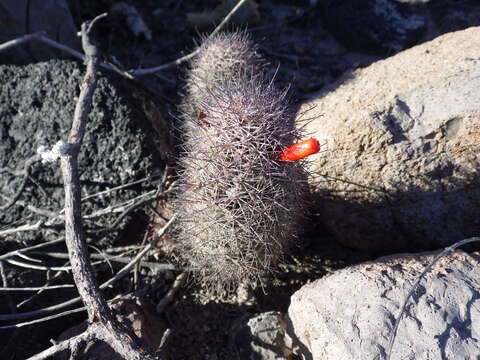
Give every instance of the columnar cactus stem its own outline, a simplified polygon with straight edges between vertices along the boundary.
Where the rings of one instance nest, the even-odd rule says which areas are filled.
[[[184,151],[180,160],[181,171],[179,192],[176,202],[178,238],[181,254],[201,280],[217,290],[238,285],[240,282],[251,281],[271,271],[296,238],[299,231],[299,220],[303,214],[306,189],[306,175],[301,162],[284,162],[278,160],[280,151],[300,139],[294,125],[295,113],[288,105],[286,93],[277,90],[262,74],[263,62],[258,58],[246,37],[235,33],[230,35],[221,35],[204,44],[198,58],[193,61],[187,88],[187,93],[182,110],[186,122]]]

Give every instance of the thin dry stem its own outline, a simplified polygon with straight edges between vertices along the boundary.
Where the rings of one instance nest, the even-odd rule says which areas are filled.
[[[72,126],[68,139],[69,148],[61,157],[61,167],[65,191],[65,213],[66,243],[69,254],[73,277],[80,295],[87,308],[89,323],[85,336],[105,341],[120,355],[126,359],[156,359],[153,355],[149,354],[140,343],[139,339],[130,331],[117,322],[101,293],[94,276],[91,264],[89,260],[81,214],[81,195],[77,162],[78,153],[82,142],[87,120],[91,107],[97,79],[96,74],[99,57],[99,52],[92,34],[94,25],[102,18],[107,16],[103,13],[88,24],[82,24],[82,44],[87,58],[87,69],[75,110]],[[60,350],[56,349],[53,353],[47,349],[46,351],[33,357],[33,359],[42,359],[52,355]],[[66,346],[75,350],[75,340],[71,340]]]
[[[151,74],[171,68],[179,65],[194,58],[199,52],[199,49],[196,50],[187,55],[184,56],[169,63],[158,66],[151,68],[134,70],[129,72],[133,76],[143,76]],[[226,24],[231,18],[246,1],[247,0],[240,0],[235,6],[225,17],[222,21],[214,30],[209,37],[213,37],[220,31],[221,31]]]

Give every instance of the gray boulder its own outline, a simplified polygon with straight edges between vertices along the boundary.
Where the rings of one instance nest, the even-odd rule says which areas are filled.
[[[41,32],[48,37],[74,49],[80,50],[80,40],[77,35],[77,30],[72,17],[68,4],[66,0],[1,0],[0,6],[0,43],[17,38],[26,34]],[[34,40],[26,44],[11,49],[5,52],[0,53],[0,63],[19,64],[24,64],[37,61],[44,61],[53,58],[63,57],[65,54],[45,44]]]
[[[305,129],[327,146],[327,151],[319,155],[311,162],[312,184],[316,191],[322,221],[340,242],[350,247],[391,251],[433,248],[480,233],[480,219],[477,215],[480,211],[480,153],[479,149],[480,129],[480,64],[480,42],[471,39],[480,39],[480,27],[448,34],[345,76],[304,106],[308,118],[315,118]]]
[[[428,0],[428,7],[433,23],[433,29],[443,34],[444,33],[461,30],[472,26],[476,26],[480,25],[480,7],[478,1],[474,0],[464,0],[460,1],[452,0],[433,0],[435,1]]]
[[[231,336],[231,345],[235,350],[239,359],[260,360],[278,360],[289,359],[291,355],[291,345],[285,335],[285,328],[284,315],[275,311],[268,312],[257,314],[249,318],[240,318],[232,325]]]
[[[385,360],[391,333],[403,302],[417,277],[437,254],[426,253],[388,257],[343,269],[303,287],[292,296],[288,314],[288,331],[294,339],[296,348],[306,359],[337,360]],[[439,261],[426,276],[413,294],[400,323],[392,353],[392,359],[410,359],[414,360],[439,359],[460,360],[476,358],[480,352],[480,253],[466,254],[460,250]]]

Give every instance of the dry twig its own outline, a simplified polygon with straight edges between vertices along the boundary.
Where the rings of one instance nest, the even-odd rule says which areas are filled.
[[[114,276],[107,281],[101,284],[99,288],[103,289],[126,276],[134,266],[134,265],[138,263],[148,251],[152,249],[174,221],[175,215],[174,215],[165,226],[158,231],[156,235],[152,238],[151,242]],[[77,297],[61,303],[37,310],[28,312],[13,314],[0,314],[0,321],[8,321],[31,318],[34,317],[47,315],[68,307],[80,301],[82,297]],[[71,312],[66,312],[61,314],[57,314],[43,319],[38,319],[27,324],[30,324],[40,322],[66,315],[67,315]],[[25,324],[16,324],[18,325],[4,326],[0,327],[0,329],[5,328],[11,328],[18,327]],[[46,244],[40,244],[35,246],[30,247],[29,249],[38,248]],[[9,255],[9,257],[16,253],[15,251],[4,255]],[[55,242],[60,240],[53,240],[49,245]],[[25,251],[25,249],[21,249],[20,251]],[[170,270],[169,268],[164,270]],[[0,260],[2,260],[1,255]]]
[[[100,254],[90,254],[90,258],[94,260],[100,260],[109,261],[129,264],[132,260],[132,258],[126,257],[122,254],[112,256],[107,254],[104,255]],[[149,268],[152,272],[167,271],[167,270],[174,271],[176,267],[172,264],[165,264],[154,262],[143,261],[136,264],[141,267],[145,267]],[[53,258],[64,259],[68,258],[68,254],[64,253],[39,252],[38,252],[38,254],[51,257]]]
[[[5,205],[1,206],[0,207],[0,211],[4,211],[8,209],[15,204],[15,203],[20,197],[27,183],[31,166],[36,162],[40,160],[40,156],[38,155],[34,155],[34,156],[27,160],[24,167],[23,172],[23,179],[21,184],[11,199]]]
[[[42,243],[28,247],[23,248],[18,250],[16,250],[0,255],[0,261],[8,259],[14,256],[16,256],[26,252],[45,247],[57,244],[63,242],[64,240],[62,237],[61,239],[57,239]]]
[[[92,35],[94,26],[100,19],[106,17],[107,14],[102,14],[89,23],[82,24],[82,43],[87,64],[87,68],[74,114],[73,121],[67,144],[61,157],[61,168],[65,191],[65,215],[66,243],[69,254],[73,277],[80,295],[87,309],[89,325],[87,330],[84,334],[58,344],[31,358],[37,360],[44,359],[60,351],[68,349],[77,349],[78,341],[84,337],[97,339],[107,342],[120,355],[126,359],[156,359],[141,344],[138,338],[130,331],[117,321],[100,291],[99,287],[96,282],[88,255],[85,233],[82,225],[81,208],[81,196],[77,162],[77,158],[85,130],[88,115],[91,109],[93,94],[96,87],[97,78],[96,73],[100,54]]]
[[[16,307],[18,309],[36,300],[45,290],[46,289],[40,289],[34,294],[18,303]],[[43,287],[46,287],[52,285],[55,281],[56,280],[61,277],[66,273],[58,270],[52,277],[51,272],[47,271],[46,274],[47,280]],[[69,265],[68,264],[68,262],[63,264],[63,266]],[[74,286],[73,284],[72,287]]]
[[[151,68],[134,70],[129,72],[130,75],[135,76],[143,76],[151,74],[171,68],[179,65],[191,59],[197,55],[200,49],[196,49],[196,50],[169,63],[158,66]],[[216,35],[225,25],[237,11],[247,0],[240,0],[235,6],[225,17],[222,21],[214,30],[208,37],[212,37]]]
[[[77,51],[69,47],[55,41],[45,36],[40,32],[35,32],[37,33],[29,34],[25,35],[19,38],[8,41],[0,45],[0,51],[5,51],[16,46],[23,44],[30,41],[35,40],[45,43],[54,48],[58,49],[67,53],[83,61],[85,60],[84,55]]]
[[[42,219],[33,224],[27,224],[19,226],[19,227],[7,229],[0,231],[0,236],[3,236],[20,232],[29,231],[37,231],[40,229],[44,228],[45,220]]]
[[[168,304],[172,301],[175,295],[178,291],[183,285],[187,277],[187,272],[181,272],[176,278],[171,288],[165,296],[165,297],[160,300],[156,307],[156,312],[159,313],[163,312],[163,311]]]
[[[74,286],[70,284],[64,284],[62,285],[55,285],[36,287],[0,287],[0,291],[31,291],[46,290],[50,290],[62,288],[71,288]]]
[[[75,313],[83,311],[87,310],[86,309],[85,307],[82,307],[71,310],[70,310],[60,313],[29,321],[18,323],[12,325],[8,325],[0,326],[0,329],[14,329],[32,325],[51,320],[65,316]]]
[[[91,324],[86,331],[81,334],[59,343],[45,350],[40,353],[33,356],[26,360],[41,360],[46,359],[58,353],[69,349],[73,346],[75,348],[78,341],[88,341],[97,338],[97,333],[102,331],[102,328],[100,324]]]

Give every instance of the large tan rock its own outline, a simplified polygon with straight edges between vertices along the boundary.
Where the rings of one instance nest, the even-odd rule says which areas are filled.
[[[303,106],[308,118],[316,118],[307,125],[307,131],[328,145],[328,151],[312,160],[311,169],[315,175],[311,183],[317,191],[322,220],[339,241],[351,247],[393,250],[436,247],[480,233],[480,98],[480,28],[476,27],[445,35],[345,76],[315,99]]]

